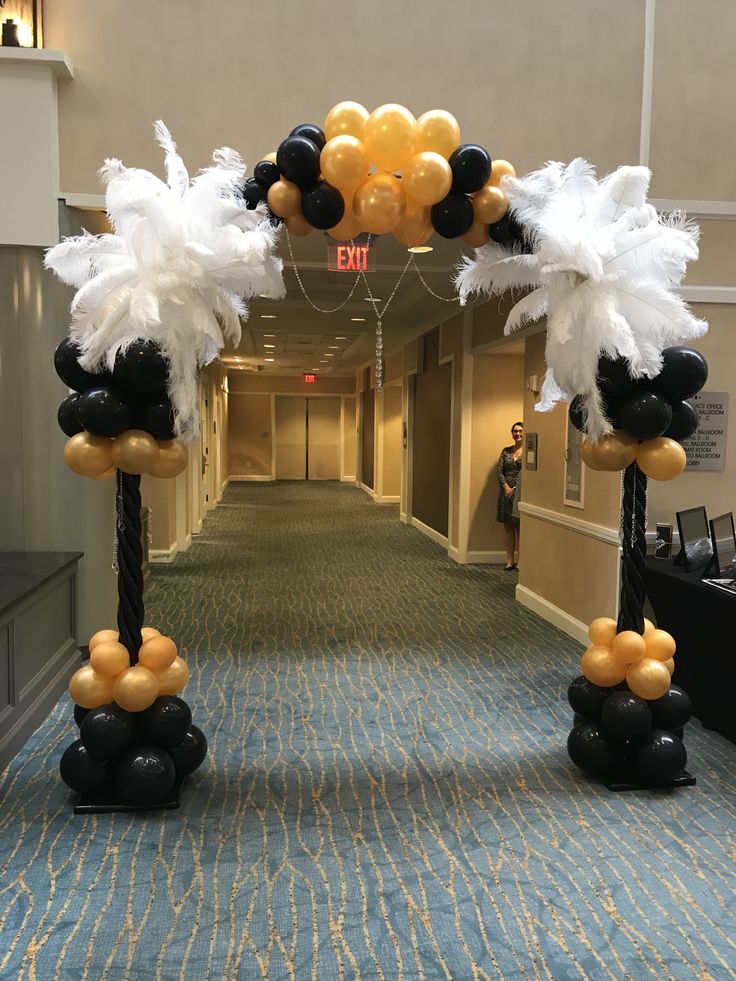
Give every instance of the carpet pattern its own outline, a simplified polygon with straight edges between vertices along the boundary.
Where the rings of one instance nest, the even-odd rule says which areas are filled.
[[[72,798],[56,776],[59,756],[75,730],[66,696],[0,779],[0,979],[238,979],[633,978],[736,978],[736,796],[733,781],[736,747],[692,722],[685,737],[698,786],[689,790],[614,795],[581,777],[565,756],[571,714],[564,696],[580,652],[577,645],[513,601],[514,578],[493,567],[456,567],[437,546],[399,523],[395,507],[375,507],[360,491],[332,484],[233,484],[189,551],[151,574],[147,621],[176,637],[194,675],[185,694],[210,741],[209,761],[186,785],[181,810],[151,815],[72,816]]]

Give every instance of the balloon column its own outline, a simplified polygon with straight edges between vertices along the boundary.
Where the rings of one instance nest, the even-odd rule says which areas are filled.
[[[347,101],[332,107],[321,127],[312,123],[298,124],[276,149],[256,165],[253,176],[243,184],[242,195],[250,209],[265,201],[274,222],[284,222],[291,235],[307,235],[314,229],[325,230],[336,240],[350,240],[362,233],[394,235],[405,247],[423,247],[434,232],[447,239],[461,238],[476,248],[492,240],[507,243],[521,235],[518,226],[507,216],[508,204],[501,180],[507,175],[516,176],[513,166],[505,160],[492,160],[488,151],[476,143],[462,143],[460,127],[455,117],[445,110],[433,109],[416,118],[407,108],[396,104],[386,104],[370,112],[359,103]]]

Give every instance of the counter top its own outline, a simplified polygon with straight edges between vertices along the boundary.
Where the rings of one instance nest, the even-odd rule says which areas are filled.
[[[60,571],[83,557],[83,552],[0,552],[0,614],[4,613],[14,604],[34,591]]]

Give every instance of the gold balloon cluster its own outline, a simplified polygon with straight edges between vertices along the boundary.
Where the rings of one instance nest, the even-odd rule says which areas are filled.
[[[581,450],[583,462],[591,469],[601,471],[621,471],[635,461],[640,469],[650,478],[661,481],[674,479],[684,470],[687,460],[685,451],[681,445],[673,439],[663,436],[639,442],[622,430],[618,430],[596,442],[583,439]]]
[[[587,631],[591,644],[581,657],[581,671],[590,682],[601,687],[611,687],[625,681],[629,689],[641,698],[650,700],[662,697],[669,689],[674,668],[675,640],[669,633],[656,627],[645,618],[643,635],[631,630],[617,632],[617,623],[612,619],[603,617],[592,621]]]
[[[344,218],[327,232],[338,241],[348,241],[362,233],[381,234],[392,233],[406,247],[423,246],[433,233],[429,209],[450,193],[453,177],[448,159],[461,143],[460,127],[455,117],[445,110],[430,110],[417,118],[405,107],[395,104],[384,105],[371,112],[357,102],[345,101],[329,110],[324,125],[326,142],[320,154],[321,175],[324,180],[340,190],[345,206]],[[473,195],[474,223],[463,239],[471,246],[478,247],[489,241],[488,226],[500,220],[507,212],[508,204],[501,186],[502,177],[516,175],[513,166],[505,160],[495,160],[487,184]],[[300,236],[313,231],[302,212],[300,187],[281,177],[268,189],[267,200],[270,211],[285,220],[289,233]],[[274,151],[263,158],[275,162],[277,157]]]
[[[97,632],[89,641],[90,662],[75,672],[69,683],[69,693],[76,704],[88,709],[114,702],[127,712],[145,711],[160,695],[175,695],[182,691],[189,679],[189,671],[185,662],[179,657],[173,640],[160,634],[155,628],[144,627],[142,631],[142,645],[138,653],[138,664],[131,666],[127,648],[119,642],[118,631],[105,629]]]
[[[117,469],[132,474],[147,474],[160,478],[174,477],[184,471],[188,462],[188,449],[178,440],[157,441],[143,430],[131,429],[112,439],[95,436],[87,432],[80,432],[69,439],[64,448],[64,457],[67,464],[75,473],[97,480],[108,480],[113,478]]]

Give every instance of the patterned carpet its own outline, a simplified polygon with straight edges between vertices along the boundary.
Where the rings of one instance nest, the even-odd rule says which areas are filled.
[[[357,490],[330,484],[232,485],[189,552],[151,574],[148,621],[176,636],[195,671],[186,695],[211,742],[210,760],[187,785],[181,810],[150,816],[75,817],[55,768],[74,729],[66,697],[0,779],[0,977],[4,979],[118,979],[549,978],[736,978],[736,797],[733,782],[736,747],[692,723],[685,734],[698,787],[686,791],[613,795],[582,778],[569,764],[564,748],[570,717],[564,694],[579,652],[575,644],[513,601],[513,578],[493,567],[458,568],[432,543],[398,523],[396,508],[377,507]]]

